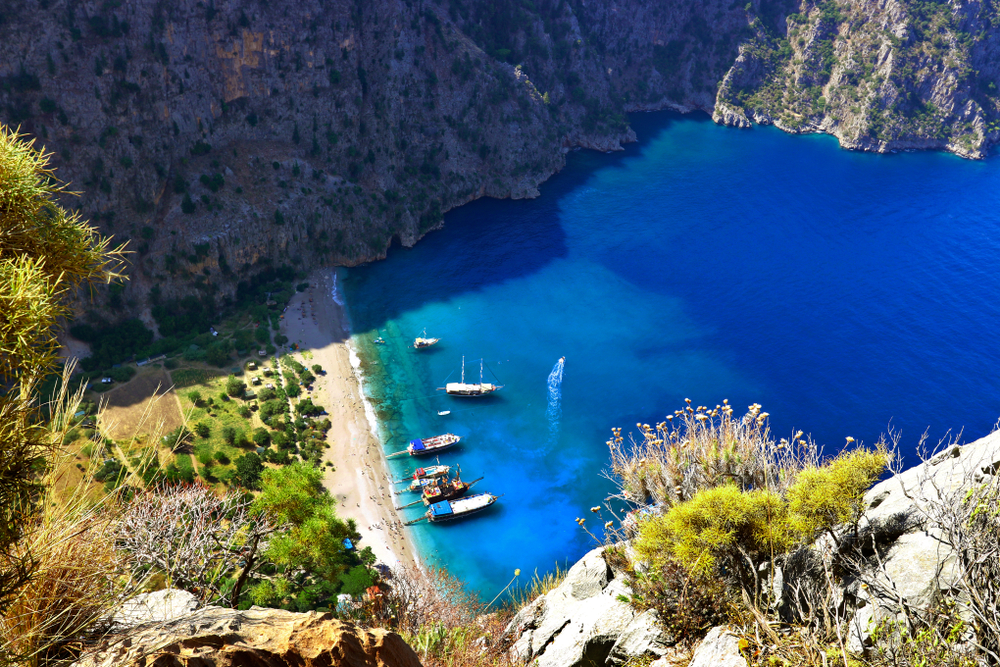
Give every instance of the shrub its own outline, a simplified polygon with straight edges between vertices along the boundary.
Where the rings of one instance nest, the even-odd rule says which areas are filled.
[[[885,470],[889,462],[889,454],[883,449],[859,449],[842,453],[831,462],[823,467],[812,467],[802,470],[787,493],[793,529],[807,540],[813,539],[819,532],[825,531],[836,541],[835,526],[846,524],[855,525],[865,508],[863,495]]]
[[[268,420],[274,417],[284,414],[286,409],[283,401],[279,399],[272,399],[261,404],[259,412],[262,420]]]
[[[215,459],[215,453],[210,445],[205,444],[195,449],[195,455],[199,463],[203,466],[209,466]]]
[[[227,426],[222,429],[221,435],[228,445],[234,445],[235,443],[237,433],[235,428],[231,426]]]
[[[254,444],[260,447],[267,447],[271,441],[271,437],[267,429],[258,426],[253,433],[253,440]]]
[[[293,398],[299,396],[301,392],[300,386],[296,383],[290,380],[286,385],[284,389],[286,395]]]
[[[211,428],[210,424],[204,421],[201,421],[196,424],[194,428],[195,432],[199,437],[204,438],[208,438],[211,433]]]
[[[200,392],[196,390],[193,390],[187,393],[187,397],[196,407],[200,407],[202,404],[202,396]]]
[[[626,580],[633,593],[629,603],[640,610],[653,609],[657,612],[659,621],[672,637],[679,638],[698,637],[708,628],[732,621],[738,603],[724,581],[712,573],[706,574],[692,571],[674,560],[668,559],[641,571],[637,571],[626,564]],[[627,561],[627,557],[622,555],[621,560]]]
[[[240,405],[238,409],[238,413],[241,418],[246,419],[250,419],[252,413],[250,407],[245,405]]]
[[[675,560],[693,573],[706,576],[716,571],[734,573],[739,581],[749,586],[754,578],[756,564],[774,553],[783,553],[792,545],[793,533],[789,523],[787,506],[777,494],[766,490],[742,491],[733,484],[701,491],[690,500],[673,506],[665,515],[651,517],[643,521],[635,546],[638,553],[655,567],[661,567],[669,560]],[[754,562],[748,565],[746,557]]]
[[[226,394],[233,397],[241,398],[245,395],[246,387],[244,383],[234,376],[229,376],[226,386]]]
[[[881,442],[875,450],[860,449],[844,453],[823,465],[807,467],[790,479],[784,492],[764,486],[745,490],[734,484],[710,487],[697,492],[691,499],[675,503],[664,514],[653,514],[641,520],[635,546],[637,553],[655,569],[668,568],[673,561],[685,568],[693,577],[717,577],[735,583],[756,602],[764,587],[760,571],[772,572],[776,561],[796,546],[810,544],[820,532],[825,531],[837,541],[834,527],[856,521],[863,510],[863,494],[885,469],[892,457]]]

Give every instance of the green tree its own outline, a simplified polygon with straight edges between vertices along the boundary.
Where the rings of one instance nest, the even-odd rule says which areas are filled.
[[[299,384],[293,381],[289,381],[285,387],[285,392],[287,396],[294,398],[300,395],[301,391]]]
[[[210,424],[204,421],[201,421],[196,424],[194,428],[195,432],[199,437],[204,438],[208,438],[211,433],[211,429]]]
[[[53,442],[33,398],[43,377],[55,367],[58,359],[58,323],[70,315],[65,298],[83,284],[108,283],[121,278],[123,247],[115,248],[91,226],[56,203],[55,197],[69,193],[56,177],[49,165],[50,155],[38,151],[22,136],[0,125],[0,384],[6,388],[0,394],[0,617],[5,613],[17,591],[28,581],[35,566],[31,559],[13,556],[12,546],[21,538],[32,512],[40,472],[46,467]]]
[[[235,460],[235,464],[236,470],[234,478],[240,485],[248,489],[255,489],[259,487],[262,473],[264,469],[261,459],[255,452],[249,452],[242,455]]]
[[[273,516],[285,529],[272,537],[265,554],[284,574],[305,573],[304,580],[297,576],[293,585],[301,587],[323,581],[330,583],[338,581],[340,575],[347,570],[350,560],[343,544],[345,538],[356,540],[361,538],[354,527],[336,517],[334,498],[322,487],[323,471],[302,462],[296,462],[284,467],[264,470],[261,480],[261,492],[254,504],[254,510]]]

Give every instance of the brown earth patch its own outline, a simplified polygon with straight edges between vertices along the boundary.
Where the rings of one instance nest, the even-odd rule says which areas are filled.
[[[102,398],[106,405],[102,421],[106,426],[106,431],[109,436],[117,440],[148,434],[159,427],[161,423],[163,432],[168,432],[182,425],[183,419],[177,399],[173,391],[169,375],[160,366],[142,371],[127,383],[106,393]]]

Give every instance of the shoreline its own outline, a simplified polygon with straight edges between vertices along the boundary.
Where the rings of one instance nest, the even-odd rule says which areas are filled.
[[[378,562],[393,568],[424,571],[415,545],[394,508],[396,498],[379,435],[375,411],[364,395],[359,356],[350,339],[350,325],[342,296],[335,298],[335,268],[310,272],[308,289],[293,296],[282,321],[281,332],[300,347],[294,354],[307,366],[319,363],[326,374],[318,376],[313,392],[303,392],[327,410],[332,426],[327,436],[328,447],[324,453],[324,485],[337,501],[337,512],[342,519],[355,519],[362,540],[357,548],[371,547]]]

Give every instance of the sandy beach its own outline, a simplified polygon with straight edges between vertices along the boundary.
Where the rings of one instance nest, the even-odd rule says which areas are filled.
[[[282,331],[292,343],[298,343],[300,350],[294,354],[306,365],[320,364],[327,374],[318,377],[311,397],[328,411],[332,427],[328,434],[329,447],[325,454],[325,461],[333,462],[333,468],[327,467],[323,484],[338,501],[338,512],[341,517],[354,519],[362,536],[360,548],[371,547],[379,562],[392,567],[420,567],[416,551],[394,508],[393,490],[381,446],[372,428],[373,415],[367,415],[358,379],[353,365],[346,311],[332,297],[334,270],[315,271],[309,278],[310,288],[293,296],[282,321]]]

